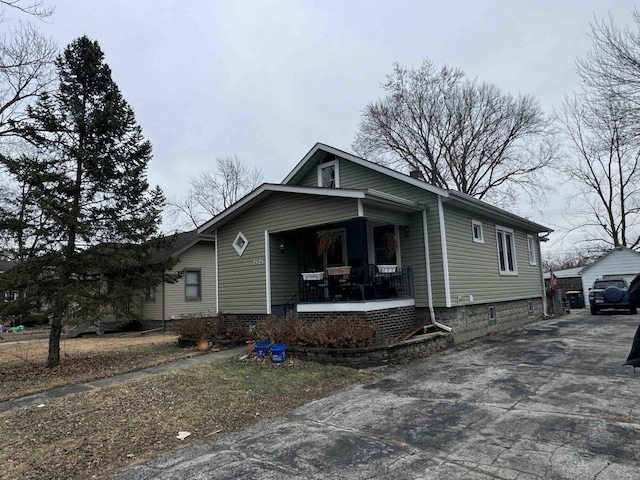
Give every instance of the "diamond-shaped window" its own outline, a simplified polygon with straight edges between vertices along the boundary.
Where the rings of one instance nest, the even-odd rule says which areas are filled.
[[[233,247],[236,251],[239,256],[242,256],[249,243],[245,236],[244,236],[242,232],[238,232],[238,233],[232,245]]]

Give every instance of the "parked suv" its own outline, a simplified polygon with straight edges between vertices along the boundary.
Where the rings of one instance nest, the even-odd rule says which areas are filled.
[[[618,278],[613,278],[599,279],[595,281],[592,288],[589,292],[589,301],[591,313],[595,315],[602,309],[622,309],[630,311],[631,314],[637,314],[637,309],[629,303],[628,292],[629,283],[624,278],[620,277]]]

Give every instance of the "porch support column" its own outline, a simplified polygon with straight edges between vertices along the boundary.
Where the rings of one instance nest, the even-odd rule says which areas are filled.
[[[215,310],[217,316],[220,312],[219,305],[219,272],[218,249],[218,232],[215,228],[214,235],[214,242],[215,274]]]
[[[269,231],[265,230],[265,263],[266,297],[266,305],[267,315],[270,315],[272,313],[271,306],[271,290],[270,267],[270,238]]]
[[[352,218],[350,228],[347,229],[347,244],[349,263],[350,263],[359,258],[364,266],[368,263],[367,238],[366,219],[363,217]]]

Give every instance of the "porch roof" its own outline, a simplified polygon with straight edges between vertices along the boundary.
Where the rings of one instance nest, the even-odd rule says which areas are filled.
[[[422,204],[383,192],[372,189],[361,190],[351,189],[333,189],[318,187],[303,187],[278,184],[262,184],[262,185],[216,216],[198,228],[198,233],[202,234],[214,227],[219,227],[247,210],[270,195],[281,193],[308,195],[327,198],[328,197],[360,200],[367,204],[374,204],[390,206],[404,212],[421,210],[426,207]]]

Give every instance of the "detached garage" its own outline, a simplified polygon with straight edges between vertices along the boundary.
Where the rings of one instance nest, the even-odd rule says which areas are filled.
[[[630,283],[640,271],[640,253],[625,247],[616,247],[595,261],[590,265],[583,268],[580,272],[582,278],[584,299],[588,299],[588,291],[592,286],[595,280],[610,277],[623,277]]]

